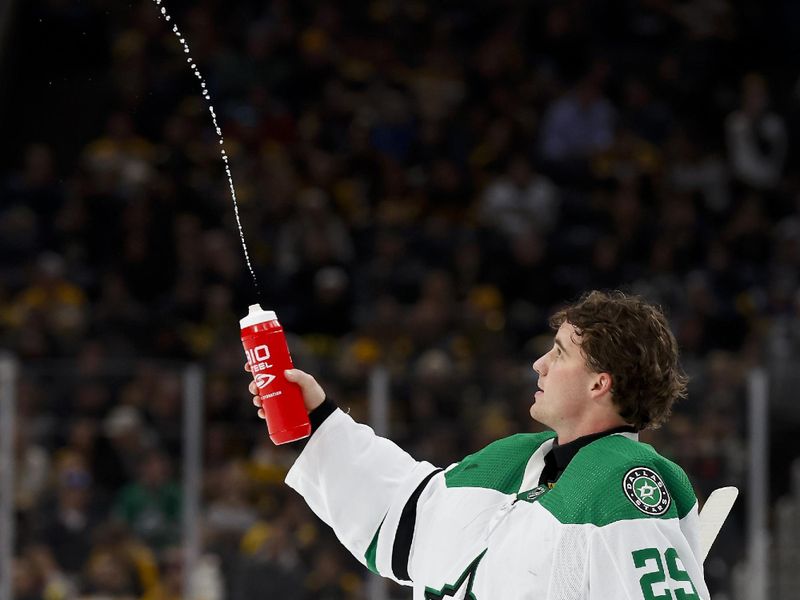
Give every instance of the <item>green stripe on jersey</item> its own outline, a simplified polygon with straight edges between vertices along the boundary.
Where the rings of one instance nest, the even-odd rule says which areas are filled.
[[[602,526],[622,520],[649,518],[684,518],[697,501],[688,477],[679,466],[658,454],[651,446],[620,435],[611,435],[599,439],[582,448],[572,460],[551,491],[540,498],[540,504],[563,524],[591,524]],[[655,472],[656,478],[663,482],[670,498],[669,508],[661,514],[655,515],[637,507],[623,487],[626,474],[636,467],[644,467]]]
[[[368,569],[377,575],[379,575],[376,564],[376,559],[378,540],[383,521],[382,521],[377,530],[365,553],[365,562]]]
[[[528,461],[535,451],[546,441],[555,437],[554,431],[535,434],[518,434],[493,442],[481,450],[464,458],[458,465],[445,474],[445,481],[448,488],[465,487],[476,487],[496,490],[508,494],[516,494],[519,490]]]

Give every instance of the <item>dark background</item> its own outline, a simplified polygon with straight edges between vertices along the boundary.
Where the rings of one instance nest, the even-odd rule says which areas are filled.
[[[527,414],[534,379],[529,365],[549,344],[548,314],[588,289],[622,289],[642,294],[664,306],[679,341],[692,388],[668,425],[646,438],[688,470],[700,498],[719,485],[739,485],[744,496],[706,567],[714,597],[733,597],[730,572],[743,557],[747,431],[744,377],[756,365],[767,368],[772,382],[770,497],[789,494],[798,420],[791,378],[800,353],[800,182],[798,168],[800,6],[793,2],[632,1],[602,2],[271,2],[173,1],[166,5],[207,82],[226,142],[260,294],[245,269],[219,149],[208,110],[178,42],[152,2],[29,0],[11,3],[0,63],[0,343],[21,360],[19,465],[30,477],[20,483],[17,598],[35,598],[65,581],[66,596],[165,597],[176,593],[180,388],[174,365],[198,361],[207,371],[204,507],[205,549],[219,558],[224,588],[236,599],[284,586],[310,598],[362,598],[364,569],[344,557],[329,534],[279,482],[296,449],[272,449],[249,406],[236,321],[255,300],[279,312],[298,364],[318,375],[340,404],[366,419],[365,379],[376,364],[388,367],[392,381],[392,436],[416,456],[444,466],[502,435],[535,429]]]

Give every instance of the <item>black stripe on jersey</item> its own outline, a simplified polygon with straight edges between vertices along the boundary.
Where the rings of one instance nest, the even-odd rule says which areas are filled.
[[[394,540],[392,554],[392,571],[396,579],[403,581],[410,581],[408,566],[409,557],[416,519],[417,507],[417,502],[422,492],[432,477],[443,470],[437,469],[424,478],[409,498],[404,507],[399,521]]]

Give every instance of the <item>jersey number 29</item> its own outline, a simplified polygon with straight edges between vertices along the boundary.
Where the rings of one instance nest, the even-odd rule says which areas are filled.
[[[699,600],[696,590],[688,574],[682,567],[677,551],[671,547],[664,551],[664,562],[659,549],[650,547],[631,552],[634,564],[637,569],[650,568],[639,580],[644,600],[685,600]],[[663,593],[657,594],[653,587],[663,585]],[[665,562],[670,581],[668,584],[664,568]],[[656,570],[651,570],[654,565]]]

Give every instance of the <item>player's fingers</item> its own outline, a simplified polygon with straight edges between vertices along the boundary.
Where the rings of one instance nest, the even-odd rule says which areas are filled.
[[[266,419],[263,409],[259,409],[257,413],[259,418],[264,419]]]
[[[254,396],[252,400],[254,406],[259,407],[261,407],[261,400],[259,396]]]
[[[299,384],[302,389],[317,387],[318,384],[313,376],[297,368],[293,368],[285,371],[284,373],[288,381]]]
[[[249,362],[245,362],[244,366],[244,370],[248,372],[251,372],[251,368]]]
[[[258,389],[254,380],[249,383],[248,389],[252,395],[258,395]]]

